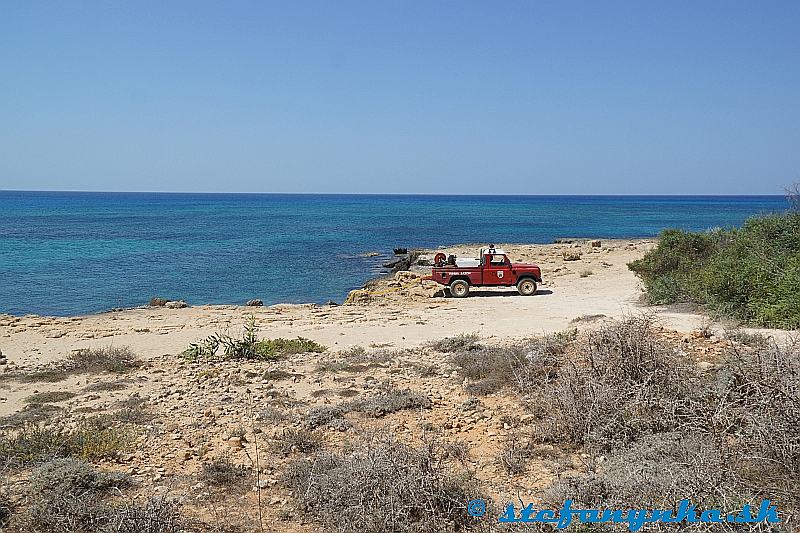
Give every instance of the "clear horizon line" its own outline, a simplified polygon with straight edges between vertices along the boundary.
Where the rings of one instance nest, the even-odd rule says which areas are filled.
[[[786,194],[748,193],[677,193],[611,193],[593,194],[559,193],[537,194],[492,194],[486,193],[464,194],[440,193],[420,193],[416,192],[402,193],[346,192],[273,192],[233,191],[229,192],[217,191],[164,191],[142,190],[81,190],[59,189],[0,189],[0,193],[66,193],[89,194],[150,194],[183,195],[195,194],[206,195],[270,195],[301,196],[440,196],[463,197],[627,197],[729,197],[786,197]]]

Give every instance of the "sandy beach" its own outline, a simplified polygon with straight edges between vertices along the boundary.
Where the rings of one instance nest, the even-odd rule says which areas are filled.
[[[304,336],[337,350],[357,345],[385,344],[402,348],[461,333],[477,333],[484,337],[518,338],[558,331],[571,327],[576,319],[586,316],[617,318],[626,314],[643,311],[639,282],[626,265],[654,246],[654,240],[633,241],[604,241],[599,248],[561,244],[547,245],[502,245],[514,260],[541,264],[544,280],[535,296],[522,298],[513,288],[479,288],[467,299],[413,296],[407,291],[389,292],[361,305],[332,306],[282,304],[265,307],[191,305],[184,309],[141,308],[74,317],[0,316],[0,348],[11,364],[24,368],[54,361],[77,349],[110,345],[129,346],[141,357],[147,359],[180,352],[190,343],[216,332],[238,332],[248,317],[254,315],[261,335],[267,338]],[[665,325],[680,331],[690,331],[703,321],[701,315],[654,308],[647,308],[657,313]],[[461,257],[474,257],[480,244],[442,249]],[[580,260],[564,261],[564,250],[581,250]],[[375,290],[392,289],[384,279],[375,283]],[[414,267],[419,272],[430,272],[424,267]]]

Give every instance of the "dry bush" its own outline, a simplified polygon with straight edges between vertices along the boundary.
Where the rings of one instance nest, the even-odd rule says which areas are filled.
[[[105,348],[82,349],[71,354],[63,366],[64,370],[70,373],[83,372],[100,372],[102,371],[120,373],[137,368],[141,365],[134,352],[128,346],[118,347],[110,346]]]
[[[763,348],[767,346],[770,340],[765,336],[759,333],[751,333],[741,330],[727,330],[725,333],[725,338],[752,348]]]
[[[321,436],[313,432],[302,429],[286,429],[277,437],[273,443],[273,448],[285,455],[297,452],[307,454],[315,451],[322,447],[322,441]]]
[[[59,458],[44,463],[31,472],[29,480],[27,506],[24,512],[14,515],[7,525],[7,530],[23,532],[35,531],[61,533],[120,533],[176,533],[187,530],[189,525],[181,518],[176,504],[161,498],[152,499],[144,504],[132,502],[121,505],[114,502],[124,489],[132,483],[126,474],[100,472],[88,463],[70,458]]]
[[[120,473],[108,473],[100,472],[84,461],[72,458],[57,458],[44,463],[34,469],[29,478],[30,488],[34,493],[49,492],[82,492],[89,491],[100,492],[116,488],[124,487],[130,485],[130,479],[127,475]]]
[[[525,472],[528,460],[531,456],[530,451],[523,444],[518,433],[510,433],[507,437],[500,452],[497,457],[498,463],[511,475],[518,475]]]
[[[537,388],[554,378],[561,357],[570,343],[574,340],[574,331],[570,331],[528,340],[520,343],[505,346],[483,347],[454,353],[452,361],[458,369],[459,375],[469,380],[466,389],[469,394],[485,395],[508,386],[513,386],[522,393],[527,393],[532,388]]]
[[[47,392],[41,392],[32,394],[24,399],[25,403],[32,404],[42,404],[62,402],[75,397],[78,394],[68,391],[49,391]]]
[[[456,336],[448,337],[435,341],[428,342],[427,346],[436,351],[444,353],[453,353],[462,351],[480,349],[481,345],[478,343],[480,336],[476,333],[467,334],[463,333]]]
[[[382,393],[364,399],[347,402],[342,404],[342,408],[346,411],[355,411],[364,413],[369,416],[374,418],[378,418],[388,414],[403,410],[412,409],[426,409],[431,407],[431,402],[428,397],[419,393],[406,389],[389,389]]]
[[[753,352],[732,351],[719,373],[717,406],[714,411],[714,426],[724,430],[727,443],[737,457],[741,467],[758,486],[767,487],[776,494],[786,495],[800,505],[800,497],[796,489],[800,480],[800,343],[791,342],[783,346],[774,344]]]
[[[314,429],[318,427],[327,425],[335,421],[343,419],[345,412],[341,407],[324,405],[322,406],[313,407],[309,412],[306,418],[306,426],[310,429]]]
[[[61,423],[50,426],[28,424],[16,430],[0,434],[0,462],[11,465],[21,466],[37,463],[44,460],[61,457],[72,457],[95,460],[115,457],[130,446],[133,441],[133,434],[126,428],[115,425],[110,416],[97,416],[80,420],[73,426],[69,427]]]
[[[243,466],[232,463],[228,457],[222,457],[211,462],[203,464],[203,467],[200,479],[211,485],[228,487],[242,484],[251,474],[249,469]]]
[[[35,424],[52,418],[63,409],[59,407],[51,404],[28,404],[19,411],[6,416],[0,417],[0,427],[7,428],[18,428],[30,424]]]
[[[124,400],[120,401],[115,404],[117,410],[111,414],[112,418],[125,424],[140,425],[146,424],[153,421],[157,415],[145,408],[146,399],[135,393]]]
[[[23,530],[63,532],[101,531],[113,509],[104,501],[104,496],[109,492],[129,485],[130,479],[125,475],[100,472],[85,462],[69,458],[60,458],[49,461],[34,469],[29,478],[30,504],[23,514],[19,516],[16,526]]]
[[[564,363],[557,379],[542,391],[532,404],[541,417],[531,436],[544,440],[585,446],[590,451],[604,451],[608,462],[587,465],[598,468],[594,474],[563,479],[551,488],[545,500],[558,505],[568,497],[585,508],[665,508],[686,497],[699,506],[735,510],[766,498],[778,504],[784,523],[795,525],[800,509],[800,494],[796,491],[800,480],[800,343],[771,344],[758,349],[733,347],[714,372],[698,373],[692,361],[655,334],[647,317],[638,317],[605,327],[587,336],[575,360]]]
[[[614,453],[602,467],[602,472],[588,475],[563,478],[550,487],[543,496],[544,504],[560,507],[566,499],[574,499],[575,507],[588,509],[667,508],[686,497],[700,508],[739,509],[743,503],[754,503],[754,495],[744,489],[736,473],[728,465],[729,458],[709,439],[701,435],[687,435],[680,432],[672,432],[644,437],[640,441]]]
[[[561,365],[555,378],[540,389],[532,391],[531,407],[541,418],[534,433],[543,442],[565,442],[595,446],[604,449],[622,446],[644,435],[704,424],[705,413],[697,414],[693,408],[701,395],[695,366],[688,356],[676,352],[653,333],[653,317],[637,316],[601,328],[587,334],[576,348],[576,358]]]
[[[149,499],[145,504],[133,503],[117,507],[109,519],[104,531],[110,533],[181,533],[188,530],[187,525],[181,516],[177,504],[162,497],[155,497]],[[209,531],[209,529],[200,528],[199,531]]]
[[[331,531],[342,533],[358,532],[381,533],[428,532],[463,529],[473,523],[466,511],[466,502],[480,496],[475,479],[468,471],[449,467],[443,459],[442,450],[435,441],[419,448],[408,446],[387,435],[383,435],[358,441],[342,454],[323,453],[291,464],[283,480],[295,497],[300,508]]]

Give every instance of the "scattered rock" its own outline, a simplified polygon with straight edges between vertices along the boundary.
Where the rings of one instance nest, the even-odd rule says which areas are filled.
[[[399,271],[395,273],[394,279],[397,281],[404,281],[417,280],[423,277],[420,273],[409,271]]]
[[[600,240],[594,240],[590,241],[590,246],[593,248],[600,248],[602,245],[602,241]]]
[[[165,303],[165,307],[171,309],[177,309],[184,308],[188,307],[188,304],[183,300],[180,300],[176,301],[168,301]]]
[[[246,306],[259,306],[259,307],[264,305],[263,301],[260,299],[251,299],[246,302]]]
[[[562,256],[564,261],[577,261],[581,259],[582,255],[581,251],[573,249],[571,250],[566,250],[562,252]]]
[[[158,297],[154,297],[150,299],[149,305],[152,307],[164,307],[169,301],[166,299]]]

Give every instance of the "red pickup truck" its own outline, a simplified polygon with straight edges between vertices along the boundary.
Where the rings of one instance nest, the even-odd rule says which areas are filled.
[[[449,287],[451,295],[458,298],[467,297],[472,286],[516,286],[519,294],[527,296],[535,293],[537,289],[537,284],[542,282],[540,266],[530,264],[512,263],[504,251],[491,245],[487,248],[480,249],[480,259],[458,259],[452,255],[448,257],[443,253],[437,253],[434,259],[434,265],[430,279]]]

